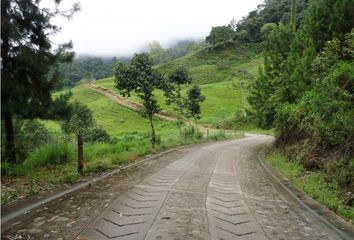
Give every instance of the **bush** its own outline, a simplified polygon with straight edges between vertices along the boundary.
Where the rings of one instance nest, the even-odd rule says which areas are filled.
[[[222,131],[220,131],[216,134],[214,134],[210,136],[210,139],[217,141],[217,140],[224,139],[226,138],[224,132]]]
[[[52,137],[49,132],[42,123],[37,120],[20,120],[15,123],[18,129],[16,130],[20,133],[16,137],[15,146],[17,158],[20,162],[24,161],[28,156],[28,155],[41,145],[46,144],[52,141]]]
[[[337,182],[339,186],[344,187],[346,187],[354,185],[354,159],[352,159],[348,161],[343,160],[337,161],[333,166],[329,168],[328,173],[331,179]]]
[[[69,163],[70,161],[74,159],[74,151],[73,147],[68,144],[64,142],[58,142],[56,143],[44,145],[39,148],[29,155],[27,159],[24,161],[23,165],[26,167],[34,168],[35,167],[50,166]]]
[[[94,128],[86,133],[85,137],[85,141],[89,143],[110,143],[112,140],[110,136],[104,129],[100,128]]]

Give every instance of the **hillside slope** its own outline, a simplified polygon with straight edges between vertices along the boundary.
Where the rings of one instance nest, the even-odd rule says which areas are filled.
[[[70,90],[73,92],[72,101],[76,100],[83,104],[87,105],[92,110],[97,126],[98,126],[104,129],[111,135],[117,137],[134,133],[145,134],[150,134],[150,126],[148,120],[145,119],[137,112],[119,105],[107,97],[88,88],[82,85],[80,85]],[[170,121],[165,121],[155,118],[156,133],[162,137],[166,137],[177,131],[174,123]],[[60,131],[59,123],[52,121],[46,121],[46,126],[53,131]]]
[[[193,83],[198,85],[225,81],[229,81],[232,73],[237,69],[244,68],[254,74],[257,73],[258,66],[263,60],[260,55],[261,49],[261,44],[240,44],[237,42],[228,42],[225,48],[218,46],[213,49],[205,48],[196,52],[161,65],[157,66],[157,68],[167,75],[178,67],[183,66],[188,69],[193,78]],[[241,65],[246,64],[245,67]]]
[[[258,45],[252,45],[246,46],[235,43],[229,43],[225,49],[215,48],[217,49],[204,49],[183,57],[155,67],[163,72],[166,76],[175,69],[180,66],[186,67],[189,71],[193,79],[193,83],[201,86],[202,92],[206,99],[201,105],[202,111],[202,116],[200,123],[208,125],[217,125],[226,119],[234,118],[236,112],[241,111],[242,103],[241,93],[240,89],[232,87],[232,73],[240,69],[246,70],[256,76],[258,73],[258,66],[263,63],[263,56],[255,54],[260,50]],[[117,90],[114,86],[114,77],[100,80],[93,82],[98,86],[109,90],[118,94]],[[163,111],[170,115],[174,114],[172,107],[165,104],[165,98],[162,91],[155,91],[159,103],[162,107]],[[133,95],[128,100],[134,102],[140,102],[140,99]],[[187,87],[182,88],[183,93],[185,94]]]

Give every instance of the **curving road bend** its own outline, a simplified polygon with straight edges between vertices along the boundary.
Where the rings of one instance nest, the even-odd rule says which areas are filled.
[[[263,147],[272,141],[272,137],[261,135],[248,135],[245,139],[227,141],[193,146],[166,155],[157,160],[150,166],[145,166],[137,171],[138,177],[134,177],[133,172],[128,181],[123,180],[119,192],[100,210],[94,210],[95,206],[91,204],[90,210],[67,219],[77,222],[75,230],[66,231],[65,225],[58,225],[59,233],[54,234],[50,232],[46,233],[49,239],[56,239],[61,234],[67,239],[117,239],[121,240],[130,239],[225,239],[320,239],[327,240],[345,239],[300,204],[271,177],[264,169],[258,160],[258,154]],[[81,203],[83,210],[87,206],[85,202],[91,201],[97,194],[92,193],[84,196],[74,196],[70,197],[80,199],[76,207]],[[106,195],[117,191],[117,181],[110,179],[108,186],[100,188]],[[43,226],[42,231],[33,237],[43,236],[50,224],[48,220]],[[40,212],[39,215],[47,219],[54,216]],[[77,220],[84,214],[88,220],[81,222]],[[29,219],[22,224],[33,224]],[[63,201],[54,208],[59,209]],[[12,234],[18,231],[13,229]]]

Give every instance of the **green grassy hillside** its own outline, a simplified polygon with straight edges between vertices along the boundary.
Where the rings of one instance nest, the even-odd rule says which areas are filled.
[[[242,106],[241,95],[240,89],[232,89],[232,73],[240,69],[246,70],[256,76],[258,73],[258,66],[264,62],[262,56],[254,54],[257,52],[256,47],[251,45],[247,46],[241,46],[234,43],[230,43],[225,49],[204,49],[183,57],[161,65],[156,67],[167,75],[179,66],[185,66],[189,71],[193,79],[193,84],[200,85],[202,92],[206,99],[201,105],[202,109],[202,117],[199,123],[213,125],[219,123],[225,119],[229,119],[233,117],[236,111],[240,111]],[[114,77],[95,81],[96,85],[106,88],[118,93],[114,86]],[[166,106],[165,102],[165,98],[161,90],[155,92],[159,103],[167,113],[174,114],[171,106]],[[136,102],[141,102],[138,98],[133,95],[130,100]],[[184,94],[187,89],[183,87]]]
[[[237,110],[241,108],[242,104],[241,99],[241,94],[239,89],[233,89],[230,81],[226,82],[222,82],[200,85],[203,95],[205,95],[206,99],[201,105],[202,113],[202,117],[199,123],[208,124],[215,124],[220,121],[224,118],[228,118],[232,117]],[[155,93],[157,97],[159,103],[162,107],[163,111],[165,111],[171,114],[174,114],[172,107],[165,104],[166,99],[165,98],[162,91],[156,91]],[[101,80],[95,82],[96,85],[107,88],[118,93],[114,86],[114,81],[112,77],[107,79]],[[140,100],[133,95],[133,96],[129,98],[131,101],[140,102]],[[184,87],[182,91],[184,95],[187,89]]]
[[[191,54],[156,67],[166,74],[172,71],[179,66],[185,66],[190,72],[193,79],[193,84],[199,84],[206,99],[202,104],[202,117],[199,123],[210,125],[214,125],[226,119],[230,119],[234,116],[236,111],[240,111],[242,105],[240,89],[233,89],[231,85],[231,73],[239,69],[244,69],[255,75],[258,73],[258,66],[262,64],[263,58],[256,54],[258,48],[253,45],[246,46],[235,43],[231,43],[224,49],[203,49]],[[106,97],[90,89],[80,85],[72,89],[73,96],[71,100],[76,100],[88,106],[93,112],[98,125],[114,136],[122,135],[133,132],[144,133],[148,133],[150,130],[147,119],[142,119],[139,113],[118,105]],[[174,123],[172,123],[155,119],[157,132],[159,135],[168,136],[175,128]],[[106,88],[118,93],[114,86],[114,77],[95,81],[96,85]],[[164,111],[174,115],[172,107],[165,104],[165,98],[162,91],[156,91],[156,95],[159,103],[162,107]],[[54,131],[60,131],[59,123],[51,122],[45,124]],[[140,102],[138,98],[133,95],[130,99],[131,101]],[[183,87],[184,94],[187,89]]]
[[[132,133],[142,133],[140,134],[150,133],[150,126],[147,119],[142,118],[139,113],[117,104],[112,101],[108,98],[96,92],[81,85],[79,85],[71,90],[73,94],[72,101],[76,100],[88,106],[93,111],[94,117],[98,126],[104,129],[112,136],[118,137]],[[155,119],[155,125],[157,134],[163,137],[169,136],[176,131],[175,123],[161,120],[159,119]],[[59,123],[52,121],[46,121],[46,126],[53,131],[60,131],[60,127]]]
[[[255,74],[257,73],[258,66],[263,60],[260,56],[260,46],[251,44],[245,45],[246,44],[241,45],[236,42],[229,43],[225,48],[220,48],[221,46],[217,48],[211,49],[206,48],[178,59],[169,62],[156,67],[167,75],[178,67],[183,66],[187,68],[192,76],[194,84],[205,84],[225,81],[229,81],[232,73],[238,69],[243,68]]]

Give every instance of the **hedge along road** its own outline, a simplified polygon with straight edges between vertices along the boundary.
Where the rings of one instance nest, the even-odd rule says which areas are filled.
[[[197,145],[179,149],[144,162],[110,177],[92,186],[50,203],[34,211],[29,216],[15,220],[12,226],[6,226],[1,239],[330,239],[351,239],[354,230],[351,225],[340,222],[330,223],[317,215],[285,189],[265,170],[258,160],[258,155],[262,147],[272,141],[272,137],[261,135],[249,135],[243,139]],[[345,231],[339,230],[336,224],[348,227]]]

